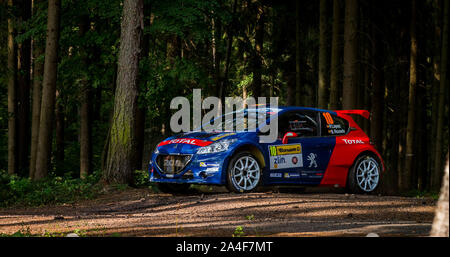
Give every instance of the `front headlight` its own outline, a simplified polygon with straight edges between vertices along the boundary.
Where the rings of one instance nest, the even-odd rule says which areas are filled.
[[[204,154],[215,153],[224,151],[228,150],[229,146],[238,140],[236,139],[228,139],[220,141],[207,146],[202,147],[198,149],[197,154]]]

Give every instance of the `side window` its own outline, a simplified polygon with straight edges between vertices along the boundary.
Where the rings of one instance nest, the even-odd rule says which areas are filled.
[[[307,137],[318,136],[318,130],[317,113],[309,111],[301,112],[300,110],[295,112],[291,112],[283,114],[278,120],[279,124],[279,137],[282,138],[286,132],[293,132],[297,133],[301,137]]]
[[[320,116],[321,120],[321,135],[324,136],[330,136],[343,135],[347,134],[348,129],[349,125],[347,121],[346,120],[326,112],[322,112]]]

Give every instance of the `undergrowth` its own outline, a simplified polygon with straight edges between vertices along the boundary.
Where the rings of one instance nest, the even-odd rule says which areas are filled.
[[[32,206],[36,206],[59,203],[71,203],[78,200],[87,199],[91,199],[97,195],[100,190],[98,183],[100,176],[100,172],[95,172],[83,180],[78,178],[72,178],[72,174],[68,173],[63,176],[58,176],[51,174],[45,179],[35,182],[28,178],[22,178],[15,175],[10,175],[3,171],[0,171],[0,207],[5,207],[15,205]]]

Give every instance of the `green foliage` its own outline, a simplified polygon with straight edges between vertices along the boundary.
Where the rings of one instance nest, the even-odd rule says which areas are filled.
[[[254,215],[253,214],[251,215],[246,216],[246,219],[250,221],[255,219]]]
[[[0,233],[0,237],[65,237],[65,236],[70,233],[64,232],[53,232],[45,231],[41,234],[32,234],[29,227],[25,228],[27,229],[23,228],[21,229],[12,234],[10,234]],[[75,229],[72,233],[76,234],[80,237],[86,237],[87,235],[87,231],[85,230]]]
[[[33,236],[30,231],[30,228],[28,227],[25,229],[23,228],[19,230],[12,234],[8,234],[0,233],[0,237],[31,237]]]
[[[4,172],[0,172],[0,207],[3,207],[17,204],[18,205],[32,206],[59,203],[68,203],[82,199],[91,199],[99,192],[100,188],[97,184],[100,177],[99,172],[96,172],[88,177],[86,180],[76,179],[71,178],[71,174],[69,173],[62,177],[53,174],[41,181],[33,182],[28,178],[21,178],[14,175],[11,176]]]
[[[438,200],[440,195],[440,192],[438,191],[418,190],[411,190],[401,194],[404,196],[411,197],[415,197],[420,199],[425,198],[431,198],[435,200]]]
[[[138,188],[150,187],[151,183],[149,181],[149,175],[147,171],[140,170],[136,170],[134,173],[134,183],[133,185]]]
[[[233,232],[232,237],[241,237],[245,235],[244,231],[242,226],[237,226],[235,229],[234,234]]]

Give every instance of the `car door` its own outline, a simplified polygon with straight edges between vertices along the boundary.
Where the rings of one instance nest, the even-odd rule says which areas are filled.
[[[306,184],[319,183],[323,172],[326,168],[326,163],[322,162],[329,156],[323,156],[327,151],[327,143],[320,140],[320,121],[318,112],[309,110],[298,110],[285,112],[278,117],[278,137],[276,141],[266,145],[267,149],[266,154],[269,161],[267,178],[270,183],[283,183]],[[288,132],[292,132],[296,137],[290,137],[287,143],[283,144],[283,138]]]

